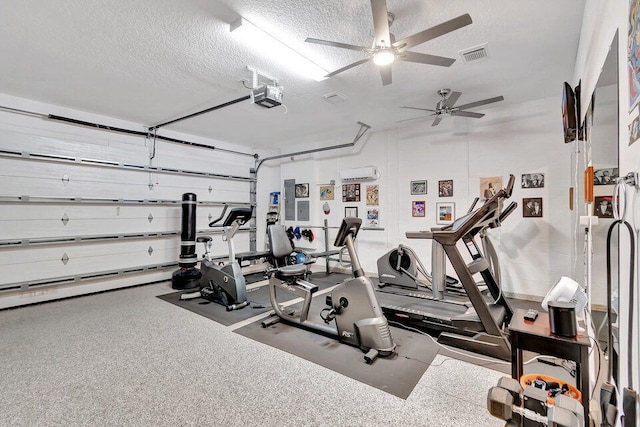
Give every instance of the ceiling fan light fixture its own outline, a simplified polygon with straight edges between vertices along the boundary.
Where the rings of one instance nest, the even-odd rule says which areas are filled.
[[[373,55],[373,61],[376,65],[381,66],[385,66],[390,64],[394,62],[396,58],[396,56],[392,49],[382,49],[378,51]]]

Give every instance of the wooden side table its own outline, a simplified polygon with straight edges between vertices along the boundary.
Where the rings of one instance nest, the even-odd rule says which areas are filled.
[[[509,325],[512,360],[512,377],[519,381],[523,373],[523,350],[531,351],[543,355],[548,355],[574,361],[576,362],[576,386],[581,392],[585,420],[588,424],[589,404],[589,354],[590,340],[588,336],[579,332],[575,338],[569,338],[552,335],[550,329],[548,312],[540,312],[537,318],[534,322],[523,320],[527,310],[516,309]]]

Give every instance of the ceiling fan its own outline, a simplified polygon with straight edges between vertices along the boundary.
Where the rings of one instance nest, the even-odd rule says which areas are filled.
[[[369,54],[369,57],[355,62],[328,74],[324,77],[330,77],[367,62],[372,61],[379,67],[383,85],[392,84],[392,76],[391,65],[395,60],[448,67],[452,65],[455,59],[408,51],[411,48],[470,24],[472,20],[469,14],[465,14],[397,41],[394,35],[390,33],[389,28],[394,18],[393,14],[389,13],[387,9],[386,0],[371,0],[375,38],[372,48],[312,38],[306,38],[306,42],[365,52]]]
[[[456,107],[455,104],[462,94],[461,92],[452,92],[450,89],[446,88],[436,91],[441,98],[436,105],[435,110],[431,109],[403,106],[402,108],[431,112],[432,114],[425,116],[416,117],[399,121],[400,122],[419,119],[431,116],[436,116],[431,126],[437,126],[444,116],[458,116],[474,118],[482,118],[485,114],[468,111],[463,111],[471,108],[505,100],[503,96],[494,97],[462,105]]]

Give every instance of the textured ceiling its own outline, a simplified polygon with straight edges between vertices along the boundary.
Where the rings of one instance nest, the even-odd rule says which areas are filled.
[[[253,66],[278,79],[284,90],[286,108],[266,109],[244,102],[166,127],[172,129],[256,148],[283,147],[289,144],[333,139],[348,143],[358,130],[357,121],[366,122],[375,130],[415,125],[415,121],[399,124],[395,122],[418,115],[400,105],[433,108],[438,100],[436,90],[446,87],[463,93],[458,105],[503,94],[502,106],[560,94],[561,83],[572,78],[584,5],[584,0],[460,0],[453,2],[430,0],[387,0],[388,8],[396,17],[390,31],[399,39],[469,12],[474,23],[411,50],[458,59],[450,68],[402,62],[393,64],[393,84],[383,87],[376,66],[369,62],[319,83],[294,73],[278,58],[245,43],[229,30],[229,24],[241,15],[331,72],[367,56],[363,53],[303,42],[307,36],[370,47],[374,38],[370,1],[366,0],[311,1],[307,0],[53,0],[2,0],[0,10],[0,92],[151,125],[248,95],[240,80],[251,77],[245,66]],[[457,51],[488,42],[490,58],[481,62],[464,65]],[[321,95],[338,91],[349,99],[342,104],[329,104]]]

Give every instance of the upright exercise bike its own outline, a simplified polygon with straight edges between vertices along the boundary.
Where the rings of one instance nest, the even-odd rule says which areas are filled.
[[[200,283],[200,291],[181,295],[182,300],[200,297],[225,306],[227,311],[241,309],[248,305],[246,289],[246,281],[243,275],[241,267],[236,258],[233,238],[240,227],[250,220],[252,216],[253,208],[232,208],[221,225],[216,224],[224,218],[228,205],[225,205],[220,217],[214,220],[208,226],[212,228],[222,228],[223,234],[223,240],[227,240],[228,248],[228,259],[226,263],[221,263],[213,260],[211,254],[212,240],[211,236],[200,236],[195,241],[204,243],[205,253],[201,262],[202,277]]]
[[[364,358],[367,363],[371,363],[379,356],[387,357],[395,352],[395,345],[391,336],[387,321],[378,303],[371,280],[365,276],[358,259],[353,242],[363,221],[358,218],[348,217],[343,219],[334,244],[338,247],[346,246],[350,257],[353,276],[337,286],[326,299],[327,307],[320,312],[325,324],[315,323],[308,320],[308,316],[313,294],[318,290],[318,286],[304,280],[307,269],[306,264],[286,265],[268,270],[269,279],[270,299],[276,315],[262,322],[263,328],[272,325],[281,320],[287,323],[317,332],[357,347],[366,352]],[[278,225],[269,225],[268,230],[270,249],[274,260],[282,259],[290,254],[293,248],[284,228]],[[277,289],[292,293],[304,299],[299,313],[286,313],[277,302]],[[328,324],[335,319],[335,327]]]

